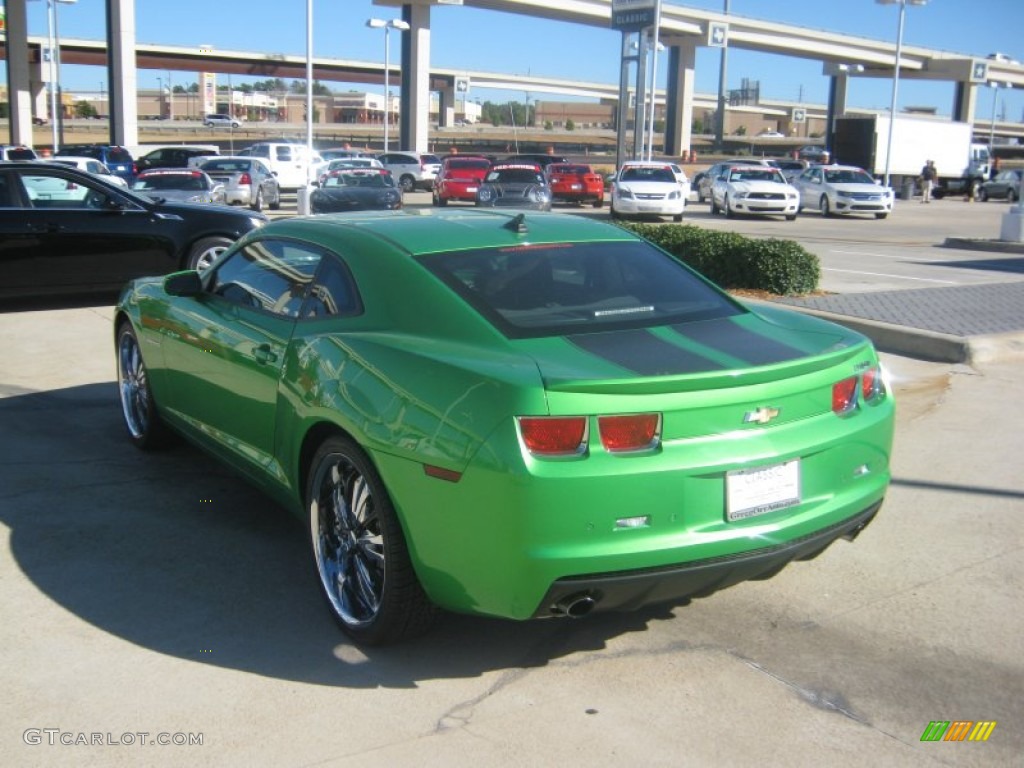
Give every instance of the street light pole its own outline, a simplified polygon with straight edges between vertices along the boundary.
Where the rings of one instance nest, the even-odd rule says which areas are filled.
[[[48,17],[48,39],[49,57],[50,103],[52,130],[52,151],[55,156],[59,148],[58,135],[57,88],[56,53],[56,43],[54,34],[56,14],[56,0],[46,0]]]
[[[655,22],[653,28],[653,36],[652,69],[650,87],[651,98],[650,117],[650,128],[648,136],[647,160],[652,161],[654,139],[656,102],[656,87],[658,70],[657,65],[659,47],[664,47],[659,40],[661,16],[661,0],[656,0],[655,13]]]
[[[391,29],[408,30],[411,26],[403,20],[399,19],[384,20],[372,18],[366,21],[366,27],[384,30],[384,125],[383,147],[385,153],[389,151],[390,104],[389,83],[389,68],[390,49],[389,38]]]
[[[47,45],[49,51],[48,72],[50,91],[50,107],[52,127],[52,150],[54,154],[58,151],[61,137],[59,133],[62,129],[62,104],[59,112],[58,101],[60,97],[60,49],[57,13],[57,3],[74,4],[78,0],[44,0],[47,4],[47,22],[48,26]]]
[[[989,85],[992,89],[993,94],[992,107],[992,112],[990,125],[989,144],[990,164],[992,156],[994,158],[994,134],[998,94],[999,87],[1012,87],[1011,83],[1002,83],[995,81],[990,81]]]
[[[891,152],[892,148],[894,127],[896,118],[898,87],[900,69],[906,4],[921,6],[926,4],[928,0],[876,0],[877,3],[885,5],[899,4],[899,15],[892,90],[889,127],[887,140],[884,179],[884,185],[887,189],[890,184]]]

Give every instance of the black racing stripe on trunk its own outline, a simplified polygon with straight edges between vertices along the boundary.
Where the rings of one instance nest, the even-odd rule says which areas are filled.
[[[723,367],[720,363],[672,344],[655,336],[647,330],[633,330],[568,336],[567,341],[585,351],[643,376],[669,375],[719,370]]]
[[[724,318],[715,320],[670,326],[672,330],[686,338],[744,361],[751,365],[768,365],[806,356],[807,352],[753,332],[728,319]]]

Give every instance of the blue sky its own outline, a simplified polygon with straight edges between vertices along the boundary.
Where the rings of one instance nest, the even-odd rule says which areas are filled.
[[[612,83],[618,80],[619,32],[455,6],[442,6],[432,9],[432,60],[434,65]],[[306,3],[301,0],[136,0],[136,33],[138,42],[183,45],[209,44],[219,48],[305,55]],[[999,51],[1024,62],[1024,0],[932,0],[924,7],[907,7],[904,42],[977,56]],[[896,39],[898,7],[864,0],[730,0],[732,14],[891,41]],[[398,8],[374,5],[370,0],[314,0],[314,52],[319,56],[375,61],[383,59],[382,32],[364,27],[369,17],[392,18],[401,14]],[[732,50],[729,56],[729,87],[738,87],[742,77],[760,81],[762,98],[826,102],[828,82],[817,62]],[[59,5],[61,37],[104,38],[103,0],[78,0],[76,5]],[[899,106],[935,106],[941,114],[949,114],[953,98],[953,84],[901,82]],[[892,82],[860,78],[851,85],[848,102],[852,106],[888,109]],[[697,55],[697,91],[711,93],[717,89],[719,52],[701,47]],[[106,74],[104,69],[64,65],[64,88],[96,91]],[[1006,120],[1024,121],[1024,89],[997,93],[997,117],[1005,111]],[[29,33],[46,34],[45,2],[29,0]],[[525,94],[478,89],[471,95],[482,100],[525,99]],[[978,96],[979,118],[990,118],[994,95],[987,87]],[[722,11],[724,0],[693,0],[675,5]],[[139,71],[140,87],[156,87],[159,71]],[[175,83],[196,80],[195,73],[171,73]],[[392,61],[398,61],[397,38],[392,36]]]

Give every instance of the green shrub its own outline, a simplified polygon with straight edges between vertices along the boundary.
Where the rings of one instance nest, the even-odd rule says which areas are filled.
[[[724,288],[763,290],[780,295],[796,295],[809,293],[817,289],[820,278],[819,259],[794,241],[774,239],[759,240],[745,237],[736,233],[707,230],[691,225],[620,223],[623,227],[649,240]]]

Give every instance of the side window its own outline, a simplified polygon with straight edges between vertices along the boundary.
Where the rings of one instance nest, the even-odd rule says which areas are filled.
[[[291,148],[287,146],[276,147],[276,156],[277,160],[282,161],[292,161],[292,155]]]
[[[302,310],[302,317],[313,318],[331,316],[349,316],[361,313],[362,307],[352,276],[339,259],[326,256],[322,261],[312,287],[307,301]]]
[[[260,157],[264,157],[269,158],[269,147],[262,145],[258,145],[252,148],[252,155]]]
[[[20,177],[32,208],[99,208],[107,195],[77,181],[73,182],[62,177],[36,171],[29,174],[25,174]]]
[[[208,291],[233,303],[285,317],[297,318],[322,257],[320,252],[304,244],[267,239],[255,241],[236,251],[217,267],[208,286]]]
[[[0,174],[0,208],[18,207],[15,202],[17,198],[13,193],[10,184],[8,174]]]

